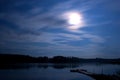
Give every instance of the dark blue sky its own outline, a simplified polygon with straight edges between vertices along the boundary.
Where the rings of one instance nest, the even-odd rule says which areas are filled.
[[[120,0],[0,0],[0,53],[10,53],[25,54],[35,56],[54,56],[58,55],[67,56],[75,56],[87,58],[94,58],[98,57],[107,58],[119,58],[120,56],[120,4]],[[67,23],[66,16],[63,17],[64,14],[70,12],[79,12],[82,16],[82,22],[84,22],[84,25],[78,25],[81,26],[77,29],[73,30],[69,29],[69,24]]]

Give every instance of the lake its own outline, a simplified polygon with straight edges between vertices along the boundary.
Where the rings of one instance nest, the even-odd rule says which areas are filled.
[[[72,69],[85,69],[90,72],[92,72],[98,74],[108,74],[112,75],[113,74],[117,74],[117,72],[120,72],[120,65],[114,64],[105,64],[93,63],[89,63],[73,64],[43,64],[39,63],[41,64],[33,63],[34,64],[30,63],[32,64],[18,64],[4,65],[0,66],[0,80],[93,80],[92,78],[82,74],[78,73],[73,73],[69,71]]]

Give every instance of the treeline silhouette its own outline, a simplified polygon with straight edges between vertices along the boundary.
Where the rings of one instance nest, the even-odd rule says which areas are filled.
[[[27,55],[12,54],[0,54],[0,64],[4,64],[15,63],[83,63],[87,62],[85,63],[94,62],[105,63],[120,64],[120,58],[116,59],[107,59],[99,58],[91,59],[87,59],[75,57],[69,57],[59,56],[55,56],[51,58],[47,57],[48,56],[40,57],[34,57]]]

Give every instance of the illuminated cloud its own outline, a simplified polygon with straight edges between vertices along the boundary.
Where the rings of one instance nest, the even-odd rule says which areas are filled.
[[[67,26],[68,24],[67,28],[71,30],[76,30],[84,26],[83,16],[80,12],[76,11],[68,11],[62,14],[64,15],[62,15],[63,19],[65,19],[67,22]]]
[[[29,2],[26,0],[19,0],[15,1],[15,0],[7,2],[5,0],[1,0],[0,3],[0,8],[1,6],[0,13],[0,39],[0,52],[9,52],[13,53],[14,52],[26,54],[37,55],[35,56],[43,55],[47,55],[51,56],[58,55],[65,55],[67,56],[76,54],[76,56],[89,57],[99,57],[101,54],[101,57],[109,57],[108,53],[112,52],[111,55],[115,52],[114,57],[116,57],[120,56],[118,53],[120,52],[118,48],[119,48],[119,42],[120,38],[118,34],[120,34],[119,22],[120,20],[119,16],[120,12],[119,4],[120,2],[116,0],[115,1],[103,0],[65,0],[60,0],[62,1],[56,0],[41,0],[43,1],[37,0],[30,0]]]

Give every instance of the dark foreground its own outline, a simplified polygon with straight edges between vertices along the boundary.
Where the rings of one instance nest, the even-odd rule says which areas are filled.
[[[120,76],[120,65],[118,64],[106,64],[90,63],[73,63],[75,64],[67,63],[18,63],[16,64],[5,64],[1,65],[0,63],[0,80],[95,80],[93,79],[102,80],[111,80],[113,78],[113,80],[117,80],[115,79],[114,78],[116,78],[116,73],[118,77],[119,74]],[[83,69],[84,72],[87,71],[87,73],[92,74],[90,73],[95,73],[90,76],[91,75],[86,75],[82,73],[77,73],[79,72],[75,73],[70,72],[68,71],[72,69],[73,70],[79,69]],[[100,75],[100,76],[96,74],[103,74],[105,75]],[[112,74],[112,78],[111,76]],[[115,74],[115,77],[114,76]]]
[[[119,57],[118,59],[104,59],[100,58],[90,59],[86,59],[75,57],[69,57],[59,56],[55,56],[51,58],[45,56],[43,57],[34,57],[27,55],[8,54],[0,54],[0,80],[36,80],[94,80],[92,79],[99,80],[120,80],[120,61]],[[74,69],[76,68],[80,68],[76,70],[71,70],[71,72],[75,72],[82,73],[82,74],[73,74],[69,72],[70,69]],[[102,72],[104,73],[111,73],[110,75],[108,74],[98,74]],[[83,70],[78,70],[80,69],[85,69]],[[116,73],[118,74],[113,74]],[[118,71],[119,73],[117,73]]]
[[[69,70],[72,72],[76,72],[84,74],[91,77],[92,78],[96,80],[120,80],[120,74],[116,75],[108,75],[102,74],[98,74],[87,72],[87,70],[79,69],[75,69],[77,70]]]

